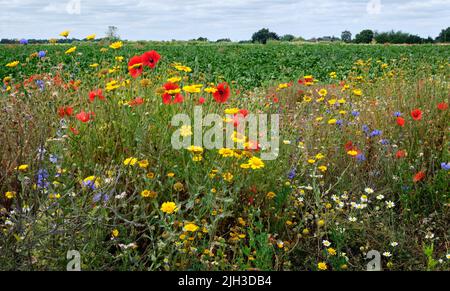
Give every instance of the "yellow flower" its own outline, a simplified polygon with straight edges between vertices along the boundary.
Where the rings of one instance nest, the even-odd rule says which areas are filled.
[[[319,166],[318,169],[322,172],[326,172],[327,171],[327,167],[325,166]]]
[[[123,46],[123,42],[122,41],[118,41],[113,43],[109,46],[109,47],[113,49],[118,49],[122,47]]]
[[[184,187],[182,183],[180,182],[176,182],[173,187],[175,191],[180,192],[184,189]]]
[[[12,198],[16,197],[16,192],[12,191],[9,191],[5,193],[5,197],[8,199],[14,199]]]
[[[303,101],[306,102],[311,102],[312,100],[313,99],[309,96],[305,95],[303,98]]]
[[[20,171],[24,172],[28,170],[29,166],[30,165],[24,164],[19,166],[16,168]]]
[[[198,230],[199,228],[198,226],[193,223],[187,223],[183,228],[184,231],[187,232],[194,232]]]
[[[334,79],[337,78],[337,73],[336,72],[332,72],[329,74],[330,78]]]
[[[75,46],[72,47],[65,51],[65,54],[70,54],[76,51],[77,47]]]
[[[144,190],[141,192],[141,196],[145,198],[155,198],[157,197],[157,193],[153,191],[149,190]]]
[[[336,255],[336,250],[332,248],[328,248],[327,251],[329,255],[334,256]]]
[[[228,182],[232,182],[234,176],[229,172],[226,173],[222,175],[222,176],[224,180]]]
[[[14,61],[12,62],[11,62],[7,64],[6,63],[6,67],[13,68],[17,66],[20,62],[18,61]]]
[[[328,99],[328,104],[333,105],[335,105],[337,101],[336,99],[330,99],[329,101]]]
[[[62,196],[58,193],[54,194],[50,194],[48,195],[49,199],[58,199]]]
[[[202,147],[198,146],[190,146],[186,149],[190,152],[194,154],[198,154],[196,155],[203,153],[204,149]]]
[[[336,124],[337,120],[335,119],[330,119],[328,122],[328,124],[332,125]]]
[[[191,129],[191,126],[183,125],[180,129],[180,133],[182,137],[187,137],[192,135],[193,133]]]
[[[325,158],[325,155],[321,154],[323,153],[319,153],[314,157],[318,160],[322,160],[321,159]]]
[[[200,93],[201,91],[201,87],[204,85],[198,84],[193,84],[195,85],[184,86],[183,89],[185,92],[192,93]]]
[[[248,163],[252,169],[259,169],[264,168],[265,164],[264,163],[260,158],[257,157],[253,157],[249,159]]]
[[[217,92],[217,88],[211,87],[207,87],[209,88],[205,88],[204,91],[207,93],[213,94],[213,93]]]
[[[183,71],[188,73],[192,71],[193,70],[189,67],[181,65],[175,65],[175,68],[180,71]]]
[[[144,159],[146,160],[142,160],[138,162],[140,168],[147,168],[149,164],[148,160]]]
[[[358,89],[354,89],[356,90],[353,90],[353,94],[357,96],[362,96],[363,93],[362,90]]]
[[[306,161],[310,164],[313,164],[317,161],[313,159],[309,159]]]
[[[125,59],[124,58],[123,56],[116,56],[115,59],[116,61],[121,62]]]
[[[96,36],[96,34],[90,34],[92,35],[88,35],[86,38],[86,40],[94,40]]]
[[[120,88],[120,86],[117,81],[114,80],[109,82],[106,85],[106,90],[108,91],[112,91],[116,89]]]
[[[182,80],[181,77],[172,77],[166,80],[169,82],[172,83],[177,83],[181,81]]]
[[[82,186],[85,187],[93,187],[98,188],[100,185],[100,178],[99,178],[95,176],[87,176],[82,182]]]
[[[59,34],[59,35],[65,37],[66,39],[69,35],[71,33],[67,30],[64,31]]]
[[[149,174],[148,172],[146,176],[148,177],[146,178],[153,179],[154,179],[155,175],[153,172],[149,172]]]
[[[321,89],[318,93],[320,96],[325,97],[327,96],[328,92],[326,89]]]
[[[119,235],[119,231],[116,229],[115,228],[112,232],[112,236],[114,237],[118,237]]]
[[[239,111],[239,109],[237,108],[227,108],[229,109],[225,109],[224,112],[226,114],[234,115],[238,113]]]
[[[319,220],[317,223],[318,227],[321,227],[325,225],[325,221],[323,220]]]
[[[219,150],[219,154],[223,157],[233,157],[234,155],[234,151],[231,149],[225,148],[223,148]]]
[[[168,174],[167,172],[167,177],[171,177],[170,178],[175,176],[175,173],[171,172],[169,172]]]
[[[175,212],[179,210],[174,202],[164,202],[161,206],[160,210],[165,213],[170,214],[171,214]]]
[[[327,264],[324,262],[319,262],[317,266],[319,270],[327,270],[328,268]]]
[[[346,153],[351,156],[355,156],[359,154],[358,153],[356,150],[351,150]]]
[[[94,63],[89,65],[91,68],[95,68],[99,66],[99,64],[98,63]]]
[[[281,90],[289,87],[289,83],[283,83],[278,85],[277,90]]]
[[[266,196],[268,199],[272,199],[276,197],[276,194],[273,192],[268,192],[266,195]]]
[[[124,165],[127,166],[133,166],[138,162],[137,158],[130,157],[126,159],[123,162]]]

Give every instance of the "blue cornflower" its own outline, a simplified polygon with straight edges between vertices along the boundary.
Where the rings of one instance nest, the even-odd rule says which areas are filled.
[[[356,158],[358,161],[362,162],[366,160],[366,158],[364,154],[362,153],[361,153],[357,155]]]
[[[362,129],[365,133],[368,133],[369,129],[370,128],[366,125],[364,125],[363,124]]]
[[[441,166],[442,169],[447,171],[450,170],[450,162],[445,163],[444,161],[443,163],[442,161]]]
[[[36,85],[41,89],[39,90],[44,91],[45,87],[45,84],[43,80],[36,80]]]
[[[380,141],[382,145],[388,145],[389,144],[389,140],[385,139],[383,139]]]
[[[291,170],[288,175],[288,177],[290,180],[294,179],[296,175],[296,171],[295,169],[291,169]]]
[[[394,115],[396,117],[400,117],[402,115],[401,112],[395,112]]]
[[[46,52],[44,51],[39,51],[38,54],[39,59],[40,58],[44,58],[46,56]]]
[[[38,188],[47,188],[49,185],[49,181],[48,183],[47,179],[49,176],[49,174],[47,170],[43,169],[39,169],[37,175],[37,183],[36,183]]]
[[[374,130],[370,133],[370,137],[380,136],[382,133],[382,131],[378,130]]]
[[[25,45],[29,44],[28,43],[28,40],[26,39],[21,39],[20,42],[20,44]]]
[[[58,160],[58,157],[56,155],[50,154],[49,159],[51,163],[56,164]]]
[[[352,111],[352,113],[351,114],[355,117],[357,117],[361,114],[357,111]]]
[[[343,120],[337,120],[336,123],[337,125],[342,126],[343,124]]]

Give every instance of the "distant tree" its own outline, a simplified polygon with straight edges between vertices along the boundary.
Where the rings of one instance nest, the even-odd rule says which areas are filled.
[[[280,39],[281,41],[288,42],[294,41],[295,37],[294,35],[290,34],[285,34],[287,35],[283,35]]]
[[[367,29],[360,32],[360,33],[355,36],[355,42],[358,43],[371,43],[374,37],[374,32],[371,30]]]
[[[436,41],[445,43],[450,42],[450,27],[447,28],[442,30],[438,37],[437,36]]]
[[[120,39],[120,37],[117,32],[118,30],[119,29],[115,26],[109,26],[107,31],[106,33],[106,37],[110,40],[116,40]]]
[[[230,42],[232,41],[228,38],[222,38],[224,39],[219,39],[216,41],[217,43],[224,42]]]
[[[279,36],[274,32],[270,32],[269,29],[264,28],[253,34],[252,38],[252,42],[266,44],[268,40],[280,40]]]
[[[352,38],[352,34],[351,32],[346,30],[347,31],[343,31],[341,35],[342,42],[343,41],[348,43],[349,42],[351,42]]]
[[[198,40],[197,41],[203,42],[207,42],[209,40],[205,37],[200,37],[196,39]]]

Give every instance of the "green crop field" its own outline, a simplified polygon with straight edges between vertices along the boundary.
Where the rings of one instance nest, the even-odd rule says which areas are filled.
[[[448,270],[450,266],[449,217],[449,140],[450,48],[442,45],[420,45],[416,46],[272,43],[266,45],[246,44],[204,44],[193,42],[79,42],[68,45],[0,45],[0,270],[66,270],[68,251],[75,250],[80,254],[82,270],[367,270],[367,254],[375,250],[380,256],[380,267],[385,270]],[[197,137],[205,139],[213,124],[198,126],[195,111],[200,110],[203,117],[213,113],[224,127],[213,140],[230,139],[232,143],[209,149],[206,142],[198,144]],[[251,128],[240,129],[253,116],[279,117],[279,124],[270,123],[268,138],[280,135],[274,144],[263,143],[261,132],[253,137]],[[173,144],[176,133],[187,144],[179,149]],[[176,117],[190,119],[189,123],[173,122]],[[276,158],[264,159],[266,152],[275,153]]]

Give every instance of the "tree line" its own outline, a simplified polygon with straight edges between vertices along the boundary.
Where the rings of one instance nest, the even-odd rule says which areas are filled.
[[[439,35],[435,38],[430,37],[426,38],[400,31],[379,32],[368,29],[366,29],[355,35],[355,38],[352,38],[352,33],[347,30],[341,33],[341,37],[329,36],[311,39],[308,41],[342,41],[348,43],[379,43],[383,44],[387,43],[398,44],[414,44],[437,43],[450,43],[450,27],[447,28],[442,30]],[[288,34],[280,37],[277,33],[273,32],[266,28],[264,28],[254,33],[250,42],[266,44],[268,40],[287,41],[304,40],[301,38],[296,38],[295,36]]]

